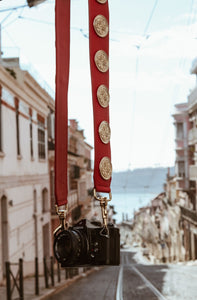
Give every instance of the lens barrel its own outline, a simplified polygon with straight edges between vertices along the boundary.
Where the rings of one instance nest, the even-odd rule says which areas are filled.
[[[83,236],[80,231],[74,230],[64,230],[60,232],[59,232],[54,241],[54,254],[59,263],[64,264],[62,265],[72,266],[72,265],[80,262],[82,257],[86,254],[87,250],[87,245],[86,241],[87,241],[86,237]]]

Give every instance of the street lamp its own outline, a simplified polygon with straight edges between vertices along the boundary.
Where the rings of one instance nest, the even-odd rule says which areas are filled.
[[[47,0],[27,0],[27,3],[30,8],[37,5],[42,3],[43,2]]]

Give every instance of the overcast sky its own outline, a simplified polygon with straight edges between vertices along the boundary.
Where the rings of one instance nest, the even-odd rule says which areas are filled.
[[[120,170],[148,166],[173,166],[175,160],[174,145],[174,129],[172,115],[175,103],[186,102],[189,91],[195,87],[195,76],[190,74],[191,64],[197,54],[197,0],[109,0],[110,14],[110,115],[112,136],[111,141],[113,170]],[[26,4],[25,0],[2,0],[0,4],[0,19],[2,30],[2,47],[5,56],[21,56],[21,62],[30,63],[53,89],[55,84],[54,0],[49,0],[33,9],[26,7],[10,11],[1,11],[10,7],[14,7]],[[71,30],[71,58],[69,96],[69,118],[77,119],[81,128],[85,130],[85,135],[89,143],[93,145],[93,129],[91,95],[88,43],[88,0],[71,0],[72,5]]]

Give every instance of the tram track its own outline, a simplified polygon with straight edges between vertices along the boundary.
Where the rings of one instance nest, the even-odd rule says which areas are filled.
[[[135,261],[135,252],[123,251],[121,253],[121,262],[120,266],[106,266],[102,268],[99,268],[93,272],[88,276],[81,278],[71,285],[62,289],[47,298],[51,300],[66,300],[64,299],[74,300],[78,299],[83,300],[88,300],[92,299],[97,300],[160,300],[180,299],[181,300],[186,299],[190,300],[197,299],[197,294],[195,280],[188,279],[182,275],[182,278],[178,273],[181,273],[182,267],[178,266],[171,268],[167,265],[163,264],[159,265],[141,264]],[[195,274],[196,267],[190,269],[192,274]],[[189,288],[185,289],[186,282]],[[189,268],[187,268],[187,273],[189,272]]]
[[[129,270],[136,274],[143,284],[149,289],[156,299],[163,300],[167,300],[167,299],[156,287],[151,281],[147,279],[147,278],[137,267],[138,264],[132,259],[129,262],[129,252],[123,252],[122,250],[121,255],[121,264],[118,277],[118,280],[116,292],[116,300],[129,300],[133,299],[137,300],[136,296],[132,295],[134,296],[129,298],[126,296],[124,296],[124,286],[129,283],[127,281],[125,277],[124,279],[124,269],[127,268],[127,272]],[[134,289],[140,288],[132,285],[132,292],[134,295]],[[149,298],[145,295],[144,299],[150,299],[152,300],[154,298]],[[143,289],[145,289],[144,286]]]
[[[167,298],[163,296],[157,288],[142,274],[135,266],[131,266],[134,271],[138,274],[147,286],[158,298],[160,300],[167,300]]]

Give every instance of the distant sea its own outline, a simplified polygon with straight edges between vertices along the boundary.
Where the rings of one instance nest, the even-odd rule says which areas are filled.
[[[118,213],[113,217],[116,219],[116,223],[120,223],[122,221],[123,213],[126,217],[126,213],[129,219],[133,218],[134,212],[135,211],[139,209],[141,207],[143,207],[150,203],[151,200],[155,198],[158,194],[158,193],[137,192],[126,191],[118,192],[113,192],[112,190],[112,201],[108,203],[110,204],[108,205],[113,205],[115,210]]]

